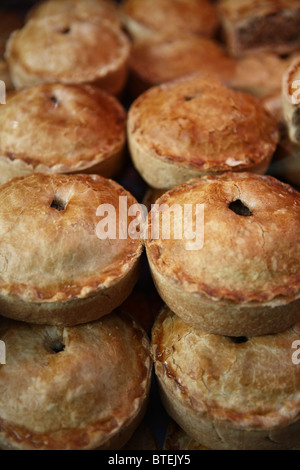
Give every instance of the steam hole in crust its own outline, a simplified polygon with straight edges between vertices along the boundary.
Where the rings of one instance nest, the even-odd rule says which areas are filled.
[[[242,201],[238,199],[239,200],[234,201],[229,204],[229,209],[231,210],[238,215],[246,217],[251,216],[252,216],[252,212],[250,210]]]
[[[189,102],[187,101],[191,101],[196,97],[192,96],[186,96],[184,97],[185,101]]]
[[[65,346],[62,342],[58,342],[50,346],[51,351],[55,353],[56,354],[57,354],[64,351],[65,347]]]
[[[231,340],[236,344],[240,344],[248,342],[249,339],[247,337],[243,336],[239,337],[230,337]]]
[[[60,199],[56,197],[55,197],[52,202],[50,206],[52,208],[58,211],[64,211],[66,207],[66,202],[65,202]]]
[[[51,96],[50,99],[50,101],[56,105],[58,105],[59,101],[58,100],[55,96]]]
[[[66,28],[62,29],[61,33],[65,35],[69,34],[71,32],[71,28],[69,27],[64,27]]]

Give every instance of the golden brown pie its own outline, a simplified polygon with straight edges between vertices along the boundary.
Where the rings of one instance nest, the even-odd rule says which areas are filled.
[[[128,137],[131,156],[136,169],[150,186],[159,189],[170,188],[194,177],[231,171],[248,171],[264,173],[267,169],[279,139],[277,123],[265,110],[259,101],[250,95],[231,90],[212,78],[204,78],[195,74],[150,89],[144,93],[134,102],[129,111],[128,122]]]
[[[59,14],[67,14],[71,12],[80,18],[87,20],[99,18],[99,22],[105,19],[110,21],[121,27],[121,24],[118,9],[118,5],[112,0],[47,0],[39,3],[33,7],[32,7],[27,16],[27,20],[34,18],[44,18]]]
[[[70,173],[86,171],[90,173],[98,173],[108,177],[115,175],[120,170],[123,160],[123,154],[126,138],[126,114],[124,109],[114,97],[93,86],[85,85],[43,84],[26,89],[21,89],[7,96],[6,106],[0,106],[0,180],[1,184],[16,176],[23,176],[34,172],[53,173]]]
[[[130,69],[131,75],[129,83],[131,94],[136,97],[150,87],[175,79],[194,72],[198,72],[204,75],[208,75],[218,79],[225,83],[231,81],[235,72],[235,61],[227,56],[223,48],[215,41],[211,39],[193,34],[183,33],[179,33],[171,35],[167,33],[157,33],[150,36],[134,42],[131,54],[130,63]]]
[[[291,187],[271,177],[245,173],[232,173],[219,176],[208,176],[190,181],[174,188],[158,199],[149,216],[149,225],[145,242],[149,264],[158,292],[167,305],[186,322],[210,333],[233,336],[257,336],[283,331],[300,320],[300,194]],[[173,222],[186,219],[181,228]],[[169,214],[171,221],[167,226]]]
[[[288,130],[291,141],[299,145],[300,143],[300,56],[294,59],[294,60],[290,66],[286,71],[283,77],[282,84],[282,105],[283,113]]]
[[[78,84],[88,83],[96,85],[113,94],[119,94],[123,88],[127,77],[130,43],[125,33],[115,24],[107,20],[98,21],[97,17],[86,20],[70,14],[62,14],[43,18],[34,18],[26,23],[24,27],[12,34],[7,44],[6,55],[11,74],[12,80],[16,88],[38,84],[44,82],[52,83],[56,82]]]
[[[105,212],[101,213],[98,208],[104,204],[113,208],[117,224],[120,219],[126,229],[134,217],[120,218],[119,197],[126,197],[125,207],[135,204],[135,199],[118,184],[97,175],[49,175],[37,173],[26,177],[16,178],[0,187],[1,210],[0,215],[0,309],[2,316],[33,323],[62,326],[80,324],[95,320],[109,313],[124,302],[130,293],[138,277],[139,258],[142,251],[141,241],[126,235],[121,237],[117,226],[114,240],[113,233],[106,237],[106,228],[99,225],[105,225]],[[110,226],[114,221],[112,212]]]
[[[282,333],[257,337],[245,337],[235,338],[210,334],[191,327],[168,309],[164,309],[156,322],[152,332],[152,350],[156,372],[160,385],[163,402],[168,413],[189,436],[210,449],[267,450],[290,449],[300,445],[299,431],[300,427],[300,369],[293,359],[294,354],[298,355],[294,342],[299,341],[300,325],[298,324]]]
[[[271,52],[279,54],[288,54],[300,48],[300,5],[298,0],[221,0],[219,6],[221,21],[227,46],[231,55],[236,56],[241,56],[249,53],[266,52]]]
[[[6,365],[0,365],[0,448],[11,450],[77,450],[100,449],[119,449],[126,443],[142,419],[146,406],[150,386],[151,364],[148,339],[145,333],[131,318],[120,312],[115,312],[102,319],[89,324],[64,328],[60,327],[33,325],[4,319],[0,319],[0,336],[6,347]]]
[[[210,37],[214,36],[219,22],[216,7],[208,0],[142,0],[123,0],[122,9],[122,14],[124,25],[134,39],[146,37],[156,32],[166,32],[170,34],[185,32],[194,33]]]

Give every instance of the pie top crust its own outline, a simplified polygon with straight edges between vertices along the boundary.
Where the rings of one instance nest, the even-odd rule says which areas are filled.
[[[95,17],[87,21],[70,14],[62,14],[44,18],[34,18],[26,23],[24,27],[12,34],[7,44],[6,57],[10,65],[16,65],[28,74],[35,77],[36,83],[42,81],[46,82],[79,83],[90,83],[120,69],[129,58],[130,50],[130,41],[118,26],[107,20],[103,20],[99,23]]]
[[[68,14],[70,12],[79,18],[86,20],[99,18],[99,22],[105,19],[110,21],[119,26],[121,25],[117,4],[110,0],[46,0],[34,6],[29,12],[27,16],[27,20],[34,18],[44,18],[59,14]]]
[[[21,89],[7,96],[7,102],[5,106],[0,107],[0,157],[8,158],[15,164],[26,164],[36,171],[47,172],[67,172],[80,171],[101,162],[122,150],[125,144],[126,134],[126,114],[124,109],[114,97],[95,87],[83,85],[43,84],[27,89]],[[35,138],[38,131],[39,139]]]
[[[205,172],[239,171],[251,169],[251,168],[272,157],[279,139],[279,133],[276,121],[270,116],[257,99],[250,95],[232,90],[222,85],[218,81],[194,75],[189,76],[152,88],[141,95],[132,105],[129,112],[128,128],[129,134],[141,148],[156,157],[183,167],[195,169]]]
[[[6,365],[0,366],[0,447],[23,449],[93,449],[104,445],[112,439],[137,416],[148,394],[151,372],[151,363],[148,338],[144,332],[135,322],[122,312],[117,311],[98,321],[85,325],[66,328],[30,325],[0,318],[0,335],[6,346]]]
[[[150,30],[159,31],[169,31],[178,32],[182,31],[206,35],[207,36],[213,36],[218,26],[218,18],[216,8],[207,0],[142,0],[125,0],[123,3],[123,12],[125,16]]]
[[[96,229],[102,217],[95,215],[100,204],[110,204],[115,208],[117,224],[119,219],[119,196],[126,196],[128,207],[136,203],[135,199],[118,184],[97,175],[49,175],[37,173],[26,177],[16,178],[0,187],[1,212],[0,217],[0,296],[14,296],[28,302],[58,302],[88,297],[120,281],[134,267],[142,251],[141,241],[128,237],[124,239],[118,238],[118,230],[116,239],[99,239]],[[127,228],[132,218],[128,217]]]
[[[177,203],[182,210],[184,204],[193,204],[193,230],[195,230],[195,218],[196,204],[204,204],[204,244],[202,249],[186,250],[188,239],[174,239],[174,224],[171,223],[170,239],[164,239],[160,230],[157,239],[152,238],[158,217],[168,209],[164,207],[153,209],[149,217],[148,238],[146,242],[148,259],[158,272],[185,292],[204,296],[210,299],[255,305],[256,303],[274,306],[293,301],[300,296],[300,244],[299,240],[300,222],[300,194],[291,187],[282,183],[271,177],[245,173],[234,173],[221,176],[210,176],[192,180],[169,191],[155,202],[159,206],[166,204],[169,208]],[[246,212],[241,215],[239,208],[241,204]]]
[[[162,83],[196,71],[202,72],[203,74],[226,80],[230,79],[234,72],[235,62],[227,56],[222,47],[216,42],[210,39],[192,34],[180,33],[172,36],[166,34],[156,34],[139,41],[135,41],[132,50],[130,62],[131,69],[146,81],[153,85]]]
[[[235,23],[238,22],[250,19],[252,15],[253,16],[266,16],[274,14],[281,10],[295,8],[299,7],[299,0],[230,0],[220,0],[220,10],[226,19]]]
[[[298,365],[293,364],[292,357],[293,352],[292,345],[295,340],[299,340],[300,328],[299,324],[280,334],[249,338],[233,338],[205,333],[188,325],[166,307],[157,319],[152,332],[152,351],[157,372],[170,394],[182,401],[195,413],[202,413],[211,419],[227,420],[238,427],[250,430],[272,429],[286,426],[299,419],[300,405],[300,370]]]

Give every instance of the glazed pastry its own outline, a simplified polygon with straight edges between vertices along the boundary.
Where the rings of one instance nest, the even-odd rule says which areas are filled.
[[[138,41],[134,42],[131,54],[130,63],[130,69],[131,75],[129,83],[131,94],[135,97],[151,87],[183,76],[195,72],[199,72],[204,76],[208,75],[219,79],[225,83],[231,81],[233,77],[235,69],[235,61],[229,58],[221,46],[214,40],[193,34],[181,33],[171,36],[167,33],[161,34],[157,33]]]
[[[221,0],[219,6],[221,21],[228,50],[231,55],[238,57],[249,53],[254,54],[260,52],[270,52],[282,55],[291,53],[300,48],[300,5],[298,0]]]
[[[42,2],[41,2],[31,8],[26,18],[28,20],[34,18],[44,18],[59,14],[69,14],[70,12],[82,19],[87,20],[94,19],[98,17],[100,22],[104,19],[112,22],[121,28],[121,24],[117,4],[112,0],[47,0]]]
[[[299,145],[300,143],[300,122],[299,118],[300,114],[300,57],[297,57],[292,63],[285,73],[283,77],[282,86],[282,103],[283,113],[288,130],[291,141]]]
[[[299,324],[279,334],[253,338],[249,337],[234,338],[209,334],[189,326],[168,309],[164,309],[155,324],[152,334],[152,351],[155,364],[155,369],[160,385],[163,402],[168,413],[189,436],[206,447],[216,450],[279,450],[290,449],[300,445],[299,431],[300,427],[299,415],[300,411],[300,367],[293,362],[294,342],[299,340],[300,328]]]
[[[4,183],[14,177],[26,175],[33,172],[54,173],[70,173],[86,171],[90,173],[98,173],[108,177],[115,175],[121,168],[126,138],[126,114],[124,109],[114,97],[95,87],[86,85],[43,84],[27,89],[22,89],[7,96],[7,101],[5,106],[0,107],[0,184]]]
[[[68,84],[82,84],[87,83],[96,85],[113,94],[118,94],[122,91],[127,77],[130,43],[126,35],[121,31],[119,27],[107,20],[99,22],[96,17],[89,20],[85,20],[70,14],[63,14],[42,18],[34,18],[26,23],[24,27],[12,34],[7,44],[6,55],[10,70],[12,80],[16,88],[33,85],[45,82],[52,83],[58,82]]]
[[[0,310],[2,315],[18,320],[39,324],[66,326],[84,323],[98,319],[123,303],[133,289],[138,277],[139,259],[142,251],[141,240],[132,238],[127,234],[122,238],[116,229],[116,236],[107,237],[99,225],[102,219],[98,207],[109,204],[115,211],[117,222],[120,216],[119,201],[120,196],[127,197],[127,207],[137,203],[135,199],[118,184],[97,175],[56,175],[34,174],[26,177],[16,178],[0,187],[0,198],[2,209],[0,213]],[[128,227],[133,217],[128,217],[126,222]]]
[[[10,320],[0,319],[0,338],[5,342],[7,353],[6,365],[0,366],[0,448],[11,450],[66,450],[119,449],[128,441],[142,419],[146,408],[150,385],[151,370],[152,366],[149,351],[149,342],[145,332],[131,319],[121,312],[115,312],[105,318],[90,324],[67,328],[31,325]]]
[[[299,239],[300,221],[300,194],[291,187],[271,177],[244,173],[234,173],[218,176],[209,176],[192,180],[169,191],[156,201],[157,207],[151,211],[145,240],[148,260],[154,281],[160,295],[167,305],[187,323],[210,333],[232,336],[254,336],[270,334],[285,330],[300,320],[300,243]],[[174,207],[180,210],[172,216],[176,221],[187,219],[180,232],[171,219],[169,236],[165,223],[160,222],[163,216],[168,222],[167,216]],[[188,216],[186,204],[193,205]],[[203,208],[203,218],[198,205]]]
[[[263,174],[267,169],[279,139],[277,123],[264,109],[260,102],[250,95],[232,90],[211,79],[194,74],[153,88],[144,93],[134,102],[129,111],[128,122],[128,134],[129,148],[134,165],[146,182],[152,187],[160,189],[171,188],[194,177],[231,171],[250,171]]]
[[[172,0],[123,0],[122,9],[122,14],[124,25],[134,39],[144,38],[156,32],[165,32],[171,34],[183,32],[193,33],[211,37],[215,34],[219,21],[216,8],[209,0],[176,0],[176,3]]]

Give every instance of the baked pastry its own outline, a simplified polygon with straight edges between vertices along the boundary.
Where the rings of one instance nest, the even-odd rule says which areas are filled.
[[[235,61],[235,72],[230,81],[230,86],[235,88],[252,94],[258,97],[263,97],[281,93],[282,81],[283,76],[287,68],[291,64],[291,59],[287,58],[282,58],[274,54],[268,53],[263,54],[257,54],[248,56]]]
[[[263,174],[267,169],[279,139],[279,134],[276,121],[267,113],[259,101],[250,95],[229,89],[211,78],[204,78],[195,74],[150,89],[141,95],[131,106],[128,117],[128,138],[131,157],[136,168],[148,184],[152,187],[160,189],[170,188],[194,177],[231,171],[251,171]]]
[[[291,53],[300,48],[300,5],[298,0],[221,0],[219,4],[220,17],[228,50],[231,55],[238,57],[249,53],[254,54],[258,52],[271,52],[283,55]]]
[[[294,142],[299,145],[300,143],[300,127],[299,123],[300,107],[300,55],[292,63],[285,73],[283,77],[282,84],[282,104],[283,114],[285,119],[289,134],[290,139]]]
[[[188,325],[168,309],[164,309],[154,325],[152,339],[152,351],[155,364],[155,369],[160,385],[163,402],[168,413],[191,438],[214,450],[279,450],[290,449],[300,445],[299,431],[300,427],[299,413],[300,369],[293,361],[293,343],[299,340],[300,328],[299,324],[279,334],[253,338],[229,338],[205,333]]]
[[[131,75],[129,83],[131,94],[136,97],[151,87],[183,76],[195,72],[200,72],[204,75],[212,76],[226,83],[232,80],[235,70],[235,61],[227,56],[223,48],[214,40],[193,34],[183,33],[174,34],[173,36],[167,33],[157,33],[148,37],[134,42],[132,49],[130,60],[130,71]]]
[[[180,32],[186,32],[198,34],[210,37],[214,36],[219,23],[216,7],[208,0],[176,0],[176,3],[172,0],[123,0],[122,9],[122,17],[125,26],[134,39],[143,38],[152,34],[157,31],[172,34]]]
[[[128,207],[136,203],[135,199],[118,184],[97,175],[49,175],[37,173],[26,177],[16,178],[0,187],[0,200],[2,204],[0,215],[0,310],[2,315],[17,320],[40,324],[67,326],[84,323],[98,319],[123,303],[132,290],[138,277],[139,259],[142,251],[141,240],[128,236],[123,237],[116,228],[115,238],[112,232],[106,236],[105,228],[100,227],[107,222],[99,207],[105,203],[104,210],[109,204],[115,214],[116,220],[128,227],[133,218],[120,219],[119,198],[123,196],[127,198]],[[108,230],[114,222],[113,215]]]
[[[119,449],[128,441],[142,419],[146,408],[149,391],[152,365],[149,352],[149,342],[145,332],[131,319],[121,312],[115,312],[103,319],[86,325],[65,328],[33,325],[0,319],[0,334],[6,345],[7,351],[7,364],[0,367],[0,448],[11,450],[66,450]]]
[[[109,178],[114,175],[121,169],[126,138],[126,114],[124,109],[114,97],[95,87],[88,85],[41,84],[27,89],[21,89],[7,96],[6,105],[0,108],[0,185],[16,176],[23,176],[34,172],[53,173],[70,173],[86,171],[90,173],[99,173]]]
[[[87,20],[93,19],[94,20],[98,17],[100,22],[104,19],[112,22],[121,28],[120,14],[119,16],[118,5],[112,0],[45,0],[32,7],[26,17],[27,21],[33,18],[44,18],[59,14],[69,14],[70,12],[82,19]]]
[[[205,331],[216,334],[232,336],[254,336],[270,334],[285,330],[300,320],[300,243],[299,239],[300,221],[300,194],[291,187],[271,177],[245,173],[232,173],[219,176],[208,176],[190,181],[174,188],[158,199],[149,216],[149,224],[145,239],[148,260],[154,281],[160,295],[167,305],[186,322]],[[172,208],[177,208],[173,216],[176,222],[185,220],[182,229],[172,222],[168,225],[160,219],[168,220]],[[204,208],[202,217],[200,208]]]
[[[44,82],[52,83],[56,82],[78,84],[89,83],[100,87],[113,94],[118,94],[122,91],[127,77],[130,48],[130,43],[125,33],[117,26],[107,20],[98,21],[97,17],[86,20],[70,14],[63,14],[42,18],[34,18],[26,23],[24,27],[12,34],[7,44],[6,55],[10,70],[12,80],[16,88],[38,84]]]

